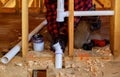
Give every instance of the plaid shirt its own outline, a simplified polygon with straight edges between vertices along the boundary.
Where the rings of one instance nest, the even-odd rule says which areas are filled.
[[[45,4],[47,9],[47,12],[46,17],[48,22],[47,27],[50,34],[52,35],[53,39],[60,36],[58,35],[60,34],[67,35],[68,33],[68,17],[67,19],[66,17],[64,22],[58,22],[56,21],[57,11],[56,12],[57,8],[57,0],[45,0]],[[74,0],[74,10],[76,11],[80,11],[89,10],[92,6],[92,0]],[[80,21],[80,17],[74,17],[74,25],[77,26]],[[64,0],[65,2],[65,11],[68,10],[68,0]]]

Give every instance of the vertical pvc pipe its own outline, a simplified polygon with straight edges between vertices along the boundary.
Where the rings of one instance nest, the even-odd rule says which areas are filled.
[[[69,52],[69,55],[72,56],[74,51],[74,0],[69,0],[69,21],[68,19],[69,22],[68,23],[69,27],[68,25],[69,38],[69,50],[68,48]]]
[[[63,50],[62,50],[60,45],[58,41],[57,43],[53,45],[53,46],[55,50],[55,68],[59,68],[58,69],[62,68],[62,58]]]
[[[22,56],[25,57],[27,53],[28,49],[28,0],[22,0]]]
[[[55,19],[59,22],[63,22],[64,20],[65,15],[64,14],[64,0],[57,0],[57,19]]]

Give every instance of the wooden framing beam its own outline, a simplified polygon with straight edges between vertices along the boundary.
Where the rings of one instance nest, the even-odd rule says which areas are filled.
[[[1,1],[0,2],[0,7],[2,7],[2,5],[3,5]]]
[[[110,31],[111,35],[110,33],[111,45],[111,49],[115,57],[119,56],[120,54],[120,41],[119,43],[120,37],[120,3],[119,5],[120,1],[120,0],[111,0],[112,2],[112,8],[115,12],[115,15],[111,17],[111,31],[110,29],[111,33]]]
[[[68,19],[69,17],[68,23],[69,27],[68,25],[68,30],[69,36],[68,34],[69,42],[69,50],[68,48],[69,52],[69,56],[73,56],[74,50],[74,0],[69,0],[69,15]]]
[[[99,0],[94,0],[101,6],[102,6],[103,9],[104,7],[104,6]]]
[[[16,4],[15,9],[16,9],[16,13],[19,13],[19,2],[20,1],[16,0]]]
[[[22,56],[25,57],[27,53],[28,49],[28,0],[22,0]]]
[[[40,11],[41,13],[46,11],[45,10],[44,0],[40,0]]]

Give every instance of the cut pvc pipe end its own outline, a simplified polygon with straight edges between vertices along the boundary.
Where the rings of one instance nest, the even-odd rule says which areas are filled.
[[[2,63],[7,64],[9,60],[7,57],[3,57],[1,60]]]
[[[9,51],[6,55],[1,58],[1,62],[5,64],[6,64],[19,52],[21,47],[18,45],[17,45]]]
[[[55,68],[60,68],[58,69],[62,68],[62,58],[63,50],[62,50],[60,45],[58,41],[55,45],[52,46],[55,48],[55,54],[56,52],[55,59]]]

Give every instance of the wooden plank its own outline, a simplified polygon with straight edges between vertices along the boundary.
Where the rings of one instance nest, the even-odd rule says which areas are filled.
[[[25,57],[27,53],[28,49],[28,0],[22,0],[22,56]]]
[[[14,8],[0,8],[0,13],[15,13],[16,11],[16,9]]]
[[[40,0],[36,0],[36,7],[38,10],[38,14],[40,11]]]
[[[94,0],[103,8],[104,8],[104,5],[98,0]]]
[[[112,52],[113,55],[114,49],[114,24],[115,26],[114,21],[115,20],[113,15],[110,19],[111,23],[110,21],[110,48]],[[114,8],[115,4],[114,0],[113,2],[112,0],[112,5],[111,9],[114,10],[116,10]]]
[[[2,7],[2,5],[3,5],[1,1],[0,2],[0,7]]]
[[[16,13],[19,13],[19,2],[20,1],[16,0],[16,4],[15,9],[16,9]]]
[[[92,0],[94,5],[95,4],[96,4],[96,8],[101,10],[102,8],[102,10],[105,9],[110,9],[111,7],[111,0]]]
[[[119,5],[120,1],[120,0],[115,0],[113,1],[112,2],[112,8],[115,12],[115,14],[112,18],[111,16],[111,33],[110,31],[111,35],[110,34],[111,42],[111,50],[112,50],[115,57],[119,56],[120,52],[120,41],[119,43],[120,37],[120,20],[119,22],[120,18],[120,3]]]
[[[74,38],[74,0],[69,0],[69,15],[68,19],[69,17],[68,24],[69,25],[68,28],[69,36],[68,34],[69,42],[69,50],[68,48],[69,52],[69,56],[73,56],[74,46],[74,42],[73,44],[74,40],[73,42]]]
[[[44,8],[44,1],[42,0],[40,0],[40,12],[43,12]]]

